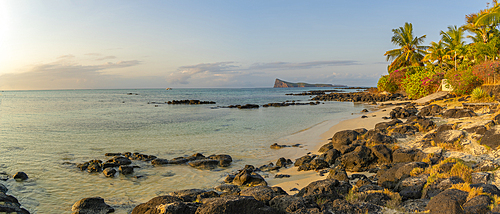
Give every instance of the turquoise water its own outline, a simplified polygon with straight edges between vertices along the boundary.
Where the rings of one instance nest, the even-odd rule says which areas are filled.
[[[188,188],[208,188],[217,185],[227,174],[248,164],[260,165],[271,161],[277,152],[268,148],[279,139],[313,126],[327,120],[339,120],[361,110],[364,106],[351,103],[329,102],[315,106],[293,106],[277,108],[273,107],[247,110],[220,108],[214,107],[238,104],[262,104],[295,100],[301,102],[308,102],[309,96],[286,96],[287,93],[299,93],[310,89],[284,89],[261,88],[257,89],[191,89],[97,90],[25,91],[0,91],[0,170],[10,174],[23,170],[31,178],[25,182],[17,182],[11,179],[2,183],[9,188],[8,194],[16,196],[24,207],[32,213],[71,213],[71,205],[83,197],[101,196],[120,213],[126,213],[136,205],[166,192]],[[108,160],[104,155],[108,152],[138,152],[168,159],[200,152],[207,156],[213,154],[230,154],[234,161],[230,167],[213,171],[204,171],[184,166],[171,166],[153,167],[147,162],[134,162],[141,167],[133,174],[145,177],[121,176],[109,179],[100,174],[91,174],[79,171],[73,164],[95,159]],[[194,99],[218,102],[214,105],[184,105],[148,104],[184,99]]]

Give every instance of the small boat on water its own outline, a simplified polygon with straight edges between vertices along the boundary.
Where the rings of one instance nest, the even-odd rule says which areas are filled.
[[[172,90],[172,88],[166,88],[166,90]]]

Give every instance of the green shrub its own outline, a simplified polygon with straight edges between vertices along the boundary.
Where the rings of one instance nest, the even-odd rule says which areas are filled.
[[[495,80],[500,78],[500,61],[486,61],[484,62],[479,64],[472,67],[472,73],[482,80],[484,82],[490,84],[499,84],[500,82]]]
[[[384,75],[383,77],[382,75],[378,82],[377,87],[379,91],[386,91],[392,93],[396,92],[398,90],[398,86],[389,78],[389,75]]]
[[[487,97],[488,95],[482,88],[478,87],[476,88],[472,91],[471,95],[474,100],[480,100]]]
[[[483,81],[473,74],[473,73],[471,69],[467,69],[463,70],[450,70],[445,74],[445,78],[448,79],[448,83],[453,87],[453,92],[458,95],[466,95],[471,93],[473,89],[478,87],[482,85]]]
[[[407,75],[402,84],[407,95],[411,99],[417,99],[428,95],[432,93],[437,90],[444,75],[441,70],[437,69],[433,66],[424,67],[422,66],[416,66],[407,68],[412,71],[406,73]]]

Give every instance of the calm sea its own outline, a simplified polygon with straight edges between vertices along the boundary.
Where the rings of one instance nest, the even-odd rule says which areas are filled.
[[[154,197],[171,191],[188,188],[209,188],[217,185],[230,173],[248,164],[258,165],[273,161],[277,151],[269,149],[270,145],[282,138],[328,120],[339,120],[351,117],[351,112],[358,112],[366,106],[351,103],[329,102],[315,106],[293,106],[277,108],[273,107],[245,110],[213,107],[240,104],[262,104],[287,101],[308,102],[309,96],[287,96],[286,93],[298,93],[312,89],[297,88],[291,89],[260,88],[256,89],[199,89],[89,90],[25,91],[0,91],[0,170],[10,175],[23,170],[31,178],[26,182],[17,182],[12,179],[0,182],[9,188],[8,194],[16,196],[22,205],[32,213],[71,213],[71,206],[81,198],[99,196],[116,209],[116,213],[126,213],[139,203],[143,203]],[[132,176],[120,176],[106,179],[102,174],[90,174],[79,170],[74,164],[96,159],[105,161],[110,158],[103,156],[109,152],[137,152],[169,159],[176,157],[201,153],[207,156],[213,154],[230,154],[234,161],[230,167],[211,171],[197,170],[186,165],[154,167],[145,162],[133,162],[139,167]],[[150,104],[183,99],[193,99],[218,102],[213,105],[184,105]]]

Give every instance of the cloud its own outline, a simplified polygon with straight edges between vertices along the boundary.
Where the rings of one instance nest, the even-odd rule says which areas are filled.
[[[99,56],[102,54],[96,53],[88,53],[83,55],[94,56]]]
[[[135,66],[141,64],[141,62],[137,60],[121,61],[114,63],[110,62],[102,64],[92,65],[83,65],[73,61],[74,56],[70,55],[66,55],[58,58],[58,60],[50,63],[38,64],[30,68],[27,72],[21,73],[14,73],[4,74],[0,76],[0,88],[5,89],[65,89],[88,88],[98,88],[102,85],[111,84],[115,78],[116,79],[122,78],[120,76],[112,75],[108,75],[102,72],[103,71],[109,69],[115,69]]]
[[[117,57],[115,56],[104,56],[106,57],[102,57],[95,60],[100,61],[110,59],[114,59]]]
[[[307,69],[319,67],[332,66],[343,66],[360,65],[359,62],[351,60],[337,61],[339,60],[332,60],[330,61],[315,61],[298,63],[282,62],[262,63],[258,64],[254,64],[248,68],[251,69],[259,69],[257,70],[266,69],[273,69],[277,70],[288,69]]]
[[[235,62],[217,62],[215,63],[204,63],[195,65],[179,67],[176,72],[170,74],[170,75],[167,79],[169,83],[189,84],[188,80],[194,77],[202,78],[219,79],[227,79],[232,74],[237,73],[236,69],[240,66],[231,65]]]

